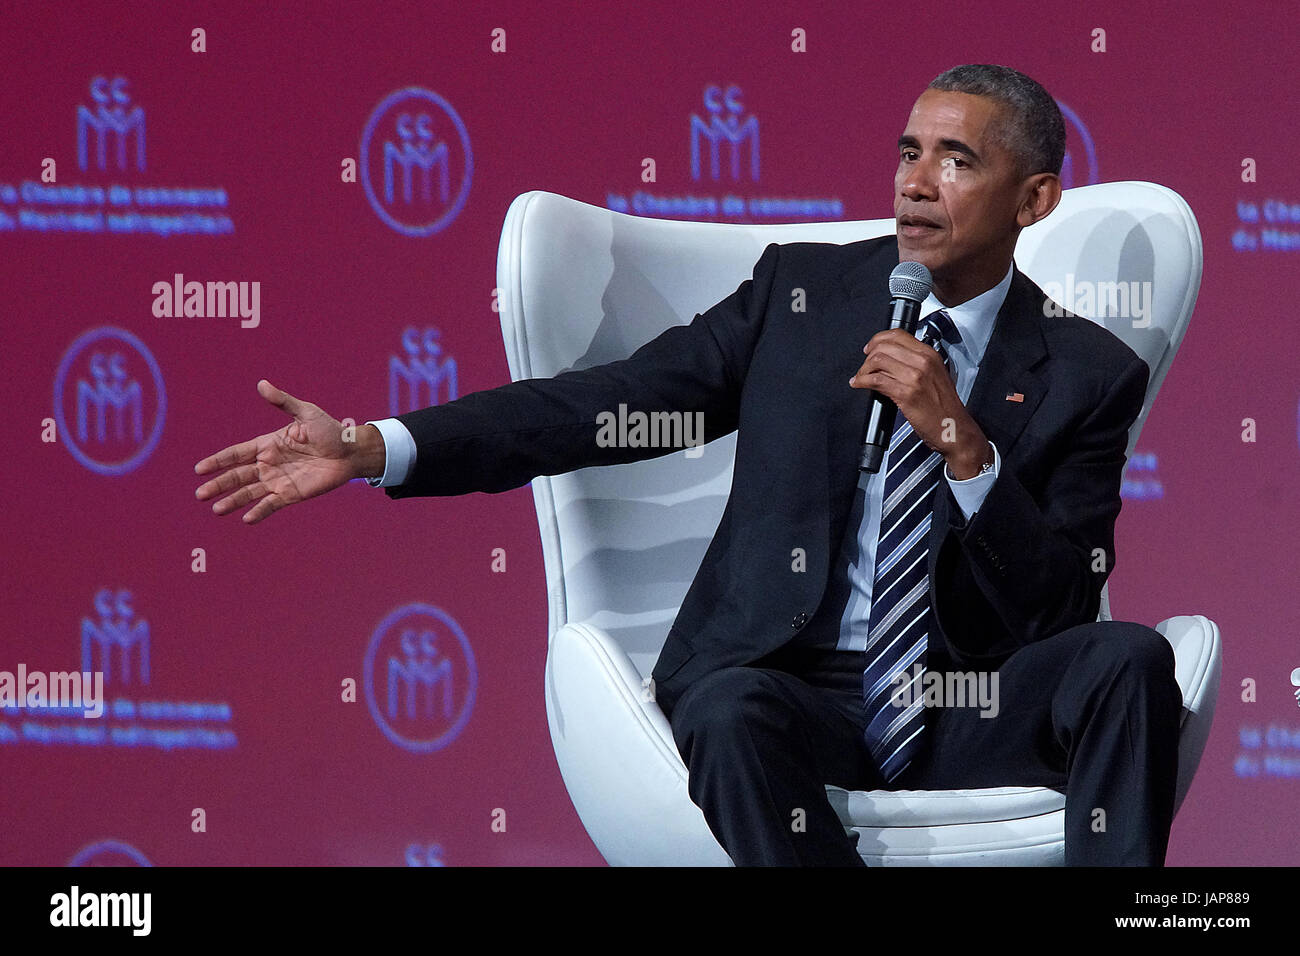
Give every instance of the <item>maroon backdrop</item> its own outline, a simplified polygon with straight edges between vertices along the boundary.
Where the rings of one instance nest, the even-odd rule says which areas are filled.
[[[1295,864],[1300,836],[1300,719],[1290,673],[1300,665],[1295,607],[1298,450],[1295,304],[1300,247],[1294,43],[1265,7],[1256,18],[1212,3],[965,3],[927,2],[859,9],[833,4],[518,4],[260,4],[82,3],[0,16],[0,303],[4,336],[5,490],[0,670],[78,670],[84,646],[132,655],[108,680],[100,738],[77,739],[72,717],[0,711],[0,864],[130,861],[176,864],[593,864],[602,861],[571,806],[551,752],[542,694],[547,608],[531,491],[395,502],[360,482],[249,527],[194,500],[196,460],[286,422],[254,389],[262,377],[342,418],[388,417],[390,363],[406,357],[404,330],[438,329],[439,360],[454,360],[459,395],[509,381],[493,294],[499,228],[512,197],[538,187],[604,206],[614,194],[835,197],[846,220],[890,216],[896,140],[915,96],[934,75],[959,62],[1003,62],[1036,77],[1080,120],[1096,151],[1091,174],[1081,127],[1071,127],[1072,183],[1147,179],[1176,189],[1194,209],[1205,241],[1205,276],[1191,326],[1140,440],[1144,471],[1130,470],[1110,597],[1115,617],[1152,624],[1175,614],[1204,613],[1223,628],[1223,683],[1213,733],[1171,838],[1170,864]],[[419,728],[384,727],[365,697],[367,651],[378,644],[374,694],[385,694],[382,665],[401,639],[380,625],[414,605],[433,606],[456,625],[426,617],[411,633],[440,633],[463,722],[432,749],[410,746]],[[389,95],[414,86],[436,118],[432,130],[401,122],[402,104],[376,118],[376,134],[449,145],[450,201],[438,192],[398,230],[340,164],[361,157],[368,123]],[[715,84],[761,124],[761,176],[692,176],[689,128]],[[153,285],[185,279],[260,283],[259,319],[156,315]],[[141,439],[127,410],[125,437],[78,436],[77,382],[102,400],[108,386],[140,385]],[[152,186],[174,189],[165,211],[188,231],[159,235]],[[383,194],[382,151],[367,142],[370,193]],[[118,110],[126,135],[104,133],[104,111]],[[645,156],[656,158],[657,183],[640,181]],[[492,573],[493,548],[508,555],[508,572]],[[792,52],[792,31],[802,29],[808,52]],[[100,187],[107,199],[54,189]]]

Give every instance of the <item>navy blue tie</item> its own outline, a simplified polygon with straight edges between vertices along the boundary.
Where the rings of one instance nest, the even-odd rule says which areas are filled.
[[[923,442],[900,411],[885,462],[886,475],[867,641],[863,688],[866,743],[886,781],[892,781],[908,766],[922,746],[924,725],[922,685],[931,620],[927,562],[932,498],[941,476],[943,457]],[[946,345],[961,342],[960,334],[946,312],[938,311],[923,319],[916,336],[937,349],[951,373]],[[905,677],[910,668],[915,677]]]

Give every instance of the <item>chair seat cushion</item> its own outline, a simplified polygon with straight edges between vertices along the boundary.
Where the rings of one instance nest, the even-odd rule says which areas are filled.
[[[949,826],[1014,820],[1040,816],[1065,809],[1065,794],[1046,787],[1008,787],[946,790],[850,791],[827,784],[828,799],[846,827],[908,827]]]

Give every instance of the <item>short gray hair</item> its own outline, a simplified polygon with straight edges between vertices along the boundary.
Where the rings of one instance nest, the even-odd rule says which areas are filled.
[[[1061,112],[1055,101],[1039,83],[1024,74],[1005,66],[985,64],[968,64],[954,67],[940,74],[929,85],[928,89],[944,92],[957,92],[987,97],[1003,106],[1003,118],[998,132],[1004,145],[1016,158],[1018,177],[1022,178],[1041,172],[1060,174],[1064,160],[1066,132]]]

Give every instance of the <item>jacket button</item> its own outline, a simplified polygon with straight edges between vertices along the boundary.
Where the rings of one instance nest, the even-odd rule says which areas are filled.
[[[806,612],[801,612],[796,615],[792,621],[791,627],[796,630],[804,626],[807,622],[808,618]]]

